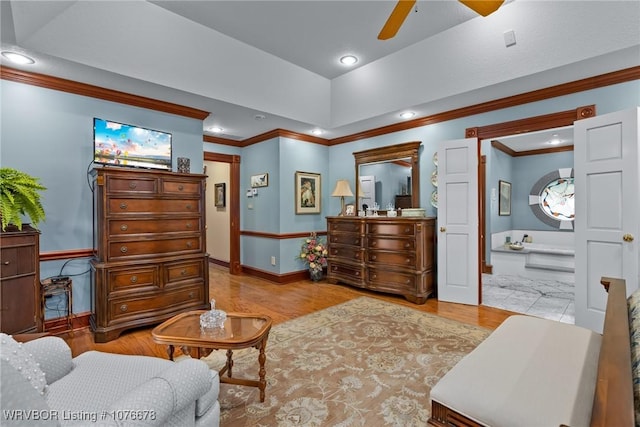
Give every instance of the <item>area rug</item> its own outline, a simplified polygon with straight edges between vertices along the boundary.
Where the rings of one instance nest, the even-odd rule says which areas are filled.
[[[430,389],[447,371],[489,335],[489,330],[460,323],[403,306],[367,297],[362,297],[274,326],[270,333],[267,348],[267,383],[265,403],[260,403],[258,388],[222,384],[219,397],[221,408],[221,426],[426,426],[430,415]],[[258,378],[257,349],[234,351],[233,377]],[[216,351],[203,359],[215,370],[224,365],[224,351]]]

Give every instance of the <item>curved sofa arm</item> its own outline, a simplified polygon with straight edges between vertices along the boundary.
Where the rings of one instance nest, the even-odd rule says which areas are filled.
[[[208,367],[204,362],[194,359],[187,360],[179,362],[132,390],[110,405],[106,412],[117,417],[113,421],[126,426],[160,426],[165,425],[170,417],[192,404],[195,418],[195,401],[205,394],[212,386],[212,378]]]
[[[64,340],[58,337],[48,336],[31,341],[25,342],[22,347],[30,354],[31,354],[42,370],[45,374],[47,384],[51,384],[66,375],[73,369],[73,365],[71,349]]]

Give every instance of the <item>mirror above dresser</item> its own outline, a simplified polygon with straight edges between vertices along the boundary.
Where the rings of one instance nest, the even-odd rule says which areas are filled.
[[[380,177],[384,181],[380,181],[387,189],[385,199],[380,201],[380,208],[384,210],[388,203],[393,203],[395,208],[401,208],[420,207],[420,181],[419,154],[420,140],[356,152],[353,153],[355,160],[356,184],[356,200],[366,200],[365,195],[360,192],[368,193],[367,188],[376,188],[375,182],[367,183],[361,181],[361,177],[376,176]]]

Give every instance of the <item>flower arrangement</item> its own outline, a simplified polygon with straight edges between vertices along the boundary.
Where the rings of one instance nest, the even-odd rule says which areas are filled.
[[[327,265],[327,259],[328,251],[325,243],[318,238],[315,233],[311,233],[310,237],[306,238],[303,242],[299,256],[305,264],[308,264],[309,270],[312,271],[321,272],[323,268]]]

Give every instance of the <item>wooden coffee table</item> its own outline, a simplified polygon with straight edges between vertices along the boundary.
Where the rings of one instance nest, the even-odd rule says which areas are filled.
[[[220,382],[258,387],[260,391],[260,401],[264,403],[266,383],[265,375],[266,347],[269,332],[272,325],[272,319],[266,315],[254,314],[228,313],[223,329],[216,329],[203,331],[200,327],[200,315],[207,311],[200,310],[179,314],[154,328],[152,332],[153,339],[156,343],[168,345],[168,357],[172,361],[175,347],[179,345],[185,354],[189,354],[191,348],[195,348],[199,359],[203,354],[203,349],[215,350],[226,349],[226,364],[219,372]],[[253,347],[259,350],[258,360],[259,364],[259,381],[232,377],[233,359],[233,350]]]

